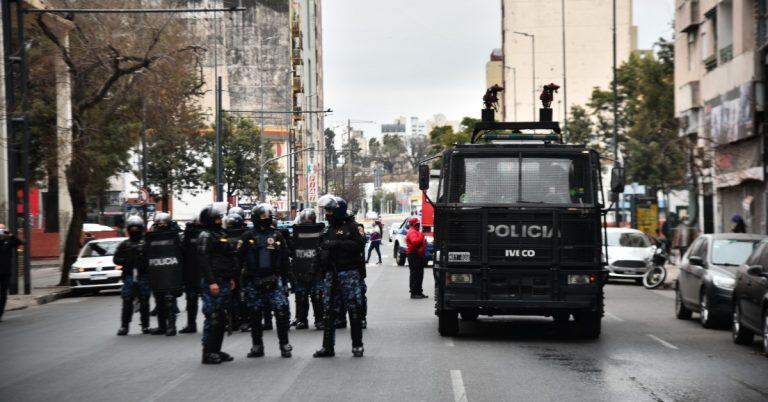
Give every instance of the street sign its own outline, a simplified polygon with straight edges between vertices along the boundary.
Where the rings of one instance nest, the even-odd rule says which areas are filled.
[[[308,201],[313,202],[317,201],[317,178],[315,174],[312,174],[308,176]]]

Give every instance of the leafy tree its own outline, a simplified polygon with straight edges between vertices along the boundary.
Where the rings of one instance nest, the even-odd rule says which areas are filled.
[[[567,139],[569,143],[579,144],[588,143],[590,140],[593,133],[593,124],[587,111],[584,107],[577,105],[571,107],[570,116],[568,122],[568,137]]]
[[[394,134],[385,134],[382,139],[382,156],[381,161],[386,171],[390,173],[395,173],[395,169],[399,161],[403,158],[406,151],[406,146],[402,136]]]
[[[172,16],[138,14],[124,15],[98,15],[67,14],[62,16],[73,24],[68,47],[47,23],[43,15],[35,16],[37,25],[62,58],[71,77],[72,95],[72,126],[71,160],[66,169],[66,181],[73,209],[69,228],[67,229],[60,285],[68,285],[69,265],[74,259],[80,247],[80,236],[87,212],[89,195],[100,194],[107,186],[108,178],[127,167],[128,150],[136,143],[135,107],[138,94],[151,92],[151,88],[141,88],[135,75],[165,63],[180,66],[193,65],[201,49],[190,45],[189,31]],[[80,7],[118,7],[124,4],[116,0],[86,0],[79,3]]]
[[[259,180],[262,161],[274,157],[274,152],[270,146],[264,147],[263,155],[259,129],[251,119],[239,118],[225,113],[222,119],[224,123],[222,133],[222,177],[224,188],[224,192],[228,198],[237,195],[260,197],[259,186]],[[267,187],[267,193],[273,196],[279,196],[284,192],[286,177],[285,173],[281,172],[276,160],[267,165],[266,183]],[[210,130],[207,136],[207,143],[208,155],[215,155],[215,130]],[[206,171],[205,178],[207,183],[214,183],[216,171],[215,160]]]
[[[418,169],[419,163],[429,156],[431,145],[429,138],[424,135],[409,136],[406,142],[407,147],[406,158],[412,166],[414,170]]]
[[[334,169],[338,164],[338,156],[336,152],[334,143],[336,134],[332,129],[326,128],[324,132],[325,144],[325,157],[326,165],[330,169]]]

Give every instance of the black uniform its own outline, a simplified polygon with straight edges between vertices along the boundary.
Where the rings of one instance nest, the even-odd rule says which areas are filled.
[[[123,284],[121,292],[122,298],[121,328],[118,334],[125,335],[133,315],[133,301],[138,298],[142,332],[149,333],[149,303],[150,291],[146,260],[144,256],[144,241],[141,235],[130,237],[119,244],[113,258],[116,265],[122,266],[122,280]]]
[[[231,286],[239,272],[239,264],[236,251],[236,247],[229,242],[222,228],[211,225],[201,232],[198,238],[198,261],[202,278],[202,286],[203,312],[205,316],[202,341],[204,357],[213,355],[224,356],[221,351],[224,334],[226,330],[228,309],[230,304]],[[217,294],[213,294],[209,287],[215,283],[219,289]]]
[[[6,304],[8,291],[11,277],[13,270],[11,266],[12,262],[12,253],[14,253],[16,248],[24,242],[20,241],[16,236],[6,235],[0,241],[0,321],[1,321],[4,310]]]
[[[170,239],[174,244],[161,246],[171,255],[177,256],[176,267],[173,283],[169,288],[169,283],[157,284],[153,282],[152,272],[150,272],[150,286],[153,291],[153,295],[156,303],[158,327],[151,330],[152,335],[161,335],[172,336],[176,335],[176,319],[178,312],[178,308],[176,302],[176,298],[181,296],[184,290],[183,283],[183,272],[181,272],[183,265],[183,249],[178,225],[172,225],[169,227],[164,227],[156,226],[155,233],[166,233],[172,235]],[[150,250],[146,247],[151,247],[153,243],[149,240],[153,234],[148,232],[145,247],[145,256],[148,260],[148,266],[153,269],[152,262],[148,254]],[[167,266],[160,269],[167,270]],[[159,290],[157,285],[161,285]],[[169,240],[163,239],[165,242]]]
[[[187,325],[179,331],[182,333],[193,333],[197,331],[196,321],[199,305],[198,300],[200,296],[201,288],[201,275],[198,265],[197,242],[198,237],[202,229],[200,225],[196,223],[191,222],[186,225],[184,232],[182,244],[184,259],[183,258],[184,270],[184,280],[185,286],[184,291],[186,299]]]
[[[324,311],[322,299],[324,284],[323,275],[318,262],[320,234],[324,228],[323,224],[303,223],[294,226],[293,239],[291,243],[292,267],[292,284],[296,297],[296,320],[293,325],[298,329],[308,329],[308,320],[310,300],[314,314],[314,324],[317,329],[323,329]]]

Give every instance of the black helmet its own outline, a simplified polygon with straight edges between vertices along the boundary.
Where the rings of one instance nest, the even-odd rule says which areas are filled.
[[[158,229],[162,228],[165,229],[169,229],[172,223],[172,219],[170,214],[165,212],[160,212],[155,215],[153,228]]]
[[[245,213],[244,209],[238,206],[237,206],[230,208],[228,213],[231,215],[232,214],[236,214],[240,216],[243,220],[244,221],[246,217],[246,213]]]
[[[203,226],[210,229],[217,227],[221,225],[216,223],[216,219],[223,219],[224,216],[227,210],[226,203],[217,202],[206,207],[200,212],[199,219],[199,223]]]
[[[347,218],[347,204],[345,200],[340,197],[329,195],[325,195],[318,200],[318,207],[325,216],[327,216],[330,223],[336,223],[341,222]]]
[[[275,215],[275,210],[271,205],[266,203],[262,203],[254,207],[251,212],[252,220],[257,228],[260,227],[265,229],[271,227],[273,223],[273,219]],[[262,218],[263,214],[267,214],[267,218]]]
[[[304,209],[298,214],[294,223],[297,224],[313,224],[317,222],[317,216],[316,212],[312,209]]]
[[[234,213],[229,213],[223,220],[223,224],[224,228],[229,229],[234,229],[241,228],[245,226],[245,222],[242,217],[238,214]]]

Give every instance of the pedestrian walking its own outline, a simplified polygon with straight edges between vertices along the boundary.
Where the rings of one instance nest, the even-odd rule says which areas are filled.
[[[370,243],[366,260],[366,263],[369,263],[372,252],[375,250],[378,256],[378,264],[382,264],[382,260],[381,256],[380,247],[383,235],[383,226],[380,218],[377,218],[374,222],[373,228],[370,237]]]
[[[113,260],[116,265],[122,266],[122,279],[123,285],[121,291],[122,302],[121,319],[121,326],[117,332],[117,336],[126,336],[129,331],[129,325],[132,319],[134,310],[134,300],[138,299],[141,327],[144,334],[150,333],[149,322],[149,300],[151,293],[146,260],[144,256],[144,222],[139,216],[131,216],[126,221],[126,229],[128,238],[118,245]]]
[[[322,347],[314,353],[314,357],[322,358],[335,356],[335,317],[336,313],[333,308],[333,301],[338,298],[342,301],[345,312],[349,313],[352,343],[352,352],[355,357],[362,357],[364,352],[362,337],[362,301],[359,266],[361,262],[361,251],[365,244],[365,239],[359,232],[357,223],[349,219],[347,213],[347,204],[345,200],[331,195],[325,195],[318,200],[318,206],[324,214],[329,224],[321,236],[320,245],[320,261],[324,274],[325,281],[324,298],[325,321]]]
[[[14,272],[13,266],[12,268],[13,255],[17,247],[24,243],[14,235],[9,232],[4,224],[0,224],[0,322],[2,322],[2,318],[6,304],[11,276]]]
[[[732,223],[731,230],[734,233],[746,233],[747,229],[746,224],[744,220],[741,215],[736,213],[732,215],[731,220]]]
[[[420,230],[420,223],[417,217],[410,217],[408,221],[410,228],[406,235],[406,253],[408,261],[410,273],[410,291],[412,299],[420,299],[427,298],[422,289],[423,279],[424,263],[426,252],[426,240],[424,235]]]

